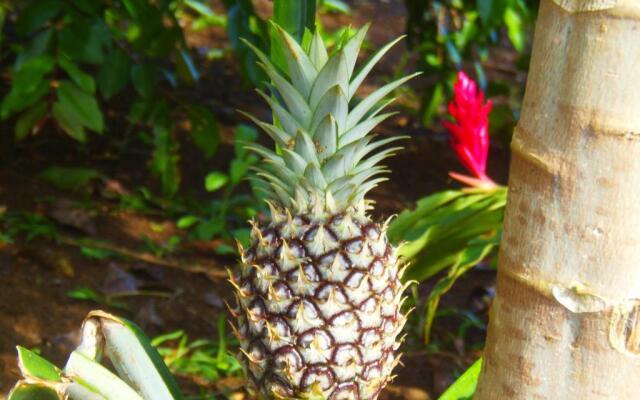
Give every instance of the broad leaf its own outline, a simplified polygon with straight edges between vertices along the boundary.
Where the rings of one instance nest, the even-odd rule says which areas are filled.
[[[16,140],[21,140],[30,134],[35,132],[37,128],[37,123],[46,115],[48,108],[48,103],[45,101],[41,101],[36,104],[22,113],[15,123],[15,136]]]
[[[42,380],[55,381],[61,381],[61,371],[54,365],[36,353],[18,345],[17,347],[19,367],[23,376]]]
[[[126,85],[129,79],[131,66],[128,56],[122,51],[116,48],[110,51],[107,55],[105,61],[100,67],[97,77],[98,88],[103,96],[108,99],[120,92]]]
[[[103,132],[104,126],[103,117],[95,97],[81,89],[73,83],[65,80],[59,82],[58,92],[58,104],[70,115],[72,115],[72,119],[82,126],[99,133]]]
[[[95,94],[95,83],[93,77],[83,71],[74,63],[70,60],[62,56],[58,59],[58,63],[65,71],[69,76],[82,90],[91,94]]]

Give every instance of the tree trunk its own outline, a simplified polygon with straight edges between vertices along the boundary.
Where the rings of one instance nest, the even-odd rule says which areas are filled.
[[[533,53],[521,118],[513,139],[508,203],[497,278],[497,295],[491,312],[485,359],[475,400],[551,399],[555,400],[640,399],[640,211],[640,0],[542,0],[534,41]]]

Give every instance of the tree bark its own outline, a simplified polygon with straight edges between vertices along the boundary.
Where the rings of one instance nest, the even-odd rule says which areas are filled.
[[[557,400],[640,399],[640,211],[640,0],[542,0],[534,40],[534,47],[521,118],[513,139],[508,202],[498,270],[497,295],[491,311],[485,358],[475,400],[552,399]]]

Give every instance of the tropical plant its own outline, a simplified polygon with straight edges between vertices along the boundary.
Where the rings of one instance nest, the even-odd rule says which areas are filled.
[[[408,15],[407,22],[408,45],[419,55],[419,67],[430,78],[423,92],[421,112],[424,124],[429,124],[438,114],[447,97],[458,70],[469,67],[474,69],[481,86],[493,95],[500,93],[516,99],[520,98],[521,94],[517,87],[502,82],[486,74],[484,66],[489,59],[491,49],[503,45],[505,36],[521,57],[521,67],[526,68],[528,45],[527,39],[534,17],[532,10],[536,8],[537,0],[482,0],[472,1],[450,0],[405,0]],[[506,104],[500,111],[500,118],[504,115],[506,123],[511,122],[509,129],[515,121],[519,107],[518,101],[514,100],[511,104]]]
[[[12,11],[16,16],[10,39],[15,60],[11,69],[11,87],[0,103],[0,119],[15,117],[15,141],[39,133],[47,123],[53,122],[60,131],[80,142],[85,142],[91,134],[100,135],[107,132],[119,149],[125,150],[134,138],[130,133],[137,133],[139,138],[152,146],[150,169],[160,180],[163,192],[167,197],[175,194],[180,184],[179,157],[179,143],[174,137],[176,110],[190,116],[194,141],[208,157],[212,157],[219,141],[215,117],[208,109],[191,105],[174,90],[179,84],[190,85],[198,80],[198,74],[186,44],[181,27],[174,14],[174,1],[165,0],[156,2],[119,0],[115,1],[31,0],[14,4]],[[128,127],[122,135],[110,128],[100,107],[108,103],[120,113],[128,111]],[[129,87],[138,95],[130,99],[121,94]],[[78,38],[82,38],[83,46],[78,46]],[[123,111],[117,104],[126,104]]]
[[[94,399],[117,400],[154,400],[158,399],[179,400],[183,398],[174,379],[158,354],[139,327],[131,322],[101,311],[92,311],[87,316],[82,326],[82,342],[71,354],[63,370],[61,370],[34,352],[18,346],[18,360],[22,378],[15,386],[9,395],[7,400],[81,400]],[[101,364],[104,357],[108,358],[115,371],[110,370]]]
[[[482,370],[474,399],[638,399],[638,388],[631,384],[640,374],[640,326],[638,294],[640,290],[638,228],[640,224],[640,121],[640,71],[636,62],[640,57],[640,3],[632,1],[608,2],[562,1],[542,0],[540,8],[522,114],[511,145],[510,192],[507,206],[498,272],[496,297],[493,304]]]
[[[356,72],[355,67],[359,50],[367,31],[367,25],[329,54],[318,32],[304,34],[301,44],[275,24],[279,41],[286,52],[287,69],[281,72],[262,51],[249,43],[273,85],[271,96],[259,91],[277,118],[273,124],[248,116],[275,141],[276,151],[253,143],[248,147],[265,159],[257,168],[257,185],[264,192],[271,210],[270,219],[253,222],[249,248],[242,250],[241,272],[231,279],[236,289],[237,305],[234,311],[244,364],[255,394],[269,398],[375,398],[390,379],[392,370],[398,361],[395,351],[399,345],[397,339],[406,319],[400,309],[404,286],[400,281],[400,269],[394,248],[386,240],[386,224],[378,224],[367,216],[368,203],[363,197],[383,179],[378,176],[386,170],[379,163],[399,148],[395,147],[376,152],[381,147],[399,139],[392,137],[372,142],[371,130],[390,115],[380,113],[388,103],[383,98],[413,76],[409,76],[383,86],[359,102],[354,102],[356,91],[375,64],[398,40],[393,41],[379,50]]]
[[[450,172],[449,176],[469,186],[461,190],[449,190],[433,194],[418,201],[415,209],[403,211],[390,225],[388,235],[392,243],[401,244],[398,253],[410,265],[405,275],[406,280],[424,281],[447,269],[447,273],[437,281],[426,302],[426,312],[422,323],[425,343],[429,341],[431,328],[441,296],[449,290],[458,278],[471,268],[488,259],[492,259],[500,242],[502,223],[507,191],[505,187],[498,185],[486,175],[486,164],[489,147],[488,116],[491,109],[491,101],[484,102],[483,94],[466,74],[460,71],[454,89],[454,99],[448,106],[453,121],[445,121],[444,126],[449,132],[452,146],[460,161],[473,176]]]
[[[208,383],[212,383],[223,377],[242,375],[242,368],[238,359],[232,354],[230,346],[238,344],[234,342],[229,343],[225,330],[227,323],[226,316],[220,316],[218,320],[218,340],[214,341],[206,339],[201,339],[190,341],[184,331],[180,330],[159,336],[153,339],[151,343],[163,358],[168,368],[177,376],[193,377]]]

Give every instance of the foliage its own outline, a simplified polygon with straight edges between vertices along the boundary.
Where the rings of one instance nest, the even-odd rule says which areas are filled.
[[[226,317],[222,316],[218,320],[218,338],[217,342],[205,339],[194,340],[190,342],[188,337],[184,331],[180,330],[156,337],[151,342],[158,351],[171,371],[178,376],[192,376],[212,383],[223,377],[232,376],[238,376],[242,374],[242,367],[238,360],[230,351],[229,346],[236,345],[235,341],[230,341],[225,332]]]
[[[173,12],[181,4],[196,4],[186,0],[165,0],[154,2],[135,0],[99,1],[55,0],[20,2],[15,8],[16,18],[11,39],[14,61],[11,70],[11,87],[0,105],[0,119],[15,118],[14,139],[20,140],[37,133],[50,121],[70,137],[80,142],[88,141],[89,134],[119,136],[123,134],[108,126],[104,106],[111,105],[120,113],[123,102],[128,108],[128,128],[124,130],[121,146],[126,147],[132,139],[129,134],[134,132],[153,147],[150,167],[160,180],[164,196],[173,196],[180,184],[179,159],[179,145],[174,136],[176,111],[189,113],[193,124],[198,127],[193,133],[195,142],[210,158],[215,152],[218,135],[215,118],[206,108],[190,106],[188,101],[178,98],[175,88],[180,84],[192,86],[198,79],[198,72],[187,48],[182,30]],[[133,99],[124,96],[131,88],[136,95]],[[82,46],[78,46],[78,38],[82,38]]]
[[[411,280],[424,281],[447,269],[447,273],[438,280],[427,301],[424,328],[424,339],[428,342],[431,327],[441,296],[449,290],[458,278],[471,268],[488,258],[493,257],[500,239],[504,209],[506,202],[506,188],[500,186],[494,190],[472,190],[439,192],[419,200],[415,209],[403,211],[390,225],[388,233],[390,241],[400,244],[399,254],[410,265],[405,274],[406,279]]]
[[[55,166],[50,166],[40,173],[40,177],[47,182],[52,184],[58,188],[64,190],[69,190],[76,191],[86,187],[91,181],[102,176],[97,170],[89,168],[75,168]]]
[[[206,0],[176,0],[172,5],[175,14],[178,20],[191,20],[191,29],[198,31],[213,26],[226,27],[227,23],[226,15],[219,14],[211,8]]]
[[[438,400],[471,400],[475,392],[482,365],[482,357],[473,363],[444,393],[440,396]]]
[[[431,78],[424,92],[421,111],[423,122],[427,125],[437,115],[449,92],[457,71],[462,69],[465,64],[471,64],[475,71],[481,87],[489,90],[489,94],[494,95],[505,90],[504,84],[497,82],[489,82],[483,66],[489,57],[490,49],[501,46],[505,35],[513,47],[522,57],[522,66],[527,64],[528,38],[534,17],[532,10],[537,9],[536,0],[479,0],[473,1],[451,0],[405,0],[408,14],[407,24],[408,42],[411,48],[419,54],[419,68],[425,71],[425,75]],[[510,89],[506,86],[507,96]],[[510,110],[502,110],[508,114]]]
[[[140,328],[130,321],[99,311],[91,311],[82,325],[82,342],[71,354],[64,368],[60,369],[33,351],[18,346],[18,362],[22,377],[8,396],[8,400],[29,400],[56,399],[85,400],[89,398],[99,398],[107,400],[118,400],[123,399],[140,400],[161,398],[171,400],[181,400],[183,397],[173,377],[160,357]],[[114,368],[113,372],[101,364],[103,356],[107,356]]]
[[[257,134],[255,129],[246,125],[239,125],[236,129],[234,135],[234,158],[230,161],[229,171],[212,171],[205,177],[204,186],[208,192],[223,191],[222,197],[213,199],[206,205],[193,209],[187,214],[182,216],[177,222],[178,228],[191,230],[193,239],[210,240],[214,237],[220,237],[227,238],[231,236],[245,244],[248,239],[249,233],[247,229],[242,229],[246,220],[254,217],[262,206],[261,201],[253,196],[245,195],[236,193],[239,186],[247,177],[250,170],[259,159],[246,149],[245,145],[256,140]],[[236,250],[228,246],[219,246],[216,251],[223,254],[232,253]]]
[[[0,238],[3,242],[10,243],[18,236],[24,236],[25,240],[29,241],[40,237],[49,238],[56,238],[58,234],[57,228],[53,222],[45,216],[35,213],[17,211],[15,212],[7,211],[0,214],[0,231],[2,234]]]

